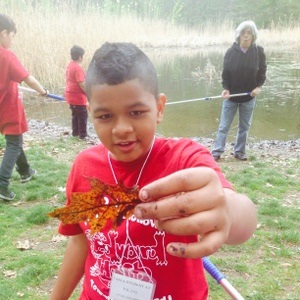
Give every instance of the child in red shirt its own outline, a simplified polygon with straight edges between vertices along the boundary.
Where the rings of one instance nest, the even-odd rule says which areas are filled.
[[[72,112],[72,135],[81,139],[85,139],[87,136],[87,117],[88,119],[86,104],[87,103],[86,96],[84,91],[84,87],[85,73],[81,65],[83,58],[84,53],[84,49],[76,45],[71,48],[71,55],[72,61],[68,64],[66,72],[66,85],[65,96],[66,100],[69,104]]]
[[[206,300],[208,293],[201,257],[210,255],[215,252],[224,244],[240,244],[251,237],[256,227],[256,214],[254,205],[249,198],[234,191],[209,152],[205,147],[188,139],[176,139],[160,138],[155,136],[156,126],[162,121],[167,97],[158,91],[157,76],[154,66],[146,55],[132,43],[106,43],[95,52],[87,72],[85,88],[89,103],[89,107],[95,130],[102,143],[82,151],[75,159],[67,183],[67,205],[70,205],[71,194],[87,192],[92,189],[87,178],[96,178],[107,184],[114,185],[121,181],[129,188],[139,186],[139,197],[144,203],[137,205],[130,219],[123,218],[119,226],[113,228],[109,220],[100,232],[92,233],[88,221],[75,224],[60,224],[59,232],[70,237],[66,252],[56,283],[50,296],[50,300],[67,300],[83,275],[84,279],[80,300],[120,299],[157,300]]]
[[[21,182],[28,182],[37,171],[31,169],[23,149],[23,133],[28,130],[28,126],[22,102],[19,98],[18,85],[22,81],[42,95],[46,96],[47,92],[34,77],[27,72],[14,53],[10,50],[16,30],[15,24],[11,18],[3,14],[0,14],[0,67],[1,71],[0,82],[0,130],[1,134],[5,135],[6,142],[6,146],[0,169],[0,198],[7,201],[11,201],[15,198],[15,194],[8,188],[13,170],[15,164],[21,177]]]

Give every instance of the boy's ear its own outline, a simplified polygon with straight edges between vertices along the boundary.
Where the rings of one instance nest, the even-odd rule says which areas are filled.
[[[158,96],[157,101],[157,124],[161,123],[163,119],[163,116],[167,99],[166,95],[162,93],[161,92]]]
[[[6,35],[7,35],[7,30],[6,29],[2,29],[4,30],[0,31],[0,36],[3,37]]]

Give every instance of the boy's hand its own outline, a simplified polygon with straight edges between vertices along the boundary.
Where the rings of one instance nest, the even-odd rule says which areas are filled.
[[[158,228],[174,235],[200,235],[200,242],[188,244],[176,243],[172,243],[168,244],[167,249],[168,253],[175,256],[187,258],[197,258],[210,255],[217,251],[228,239],[231,226],[231,219],[224,192],[217,175],[213,169],[202,167],[198,167],[179,171],[166,177],[151,183],[141,189],[139,195],[141,200],[147,202],[142,204],[137,205],[134,212],[137,217],[143,219],[155,219]]]

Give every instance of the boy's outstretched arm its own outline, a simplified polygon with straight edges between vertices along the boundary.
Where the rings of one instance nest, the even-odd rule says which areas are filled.
[[[87,240],[84,234],[81,234],[70,237],[62,264],[59,271],[57,280],[52,291],[49,300],[67,300],[70,296],[75,288],[82,277],[84,273],[84,267],[87,254]]]
[[[30,88],[31,88],[35,90],[41,95],[46,96],[47,94],[47,90],[41,86],[42,85],[38,82],[39,81],[32,76],[30,75],[23,80]]]
[[[229,189],[223,189],[218,176],[214,170],[206,167],[197,167],[179,171],[149,184],[141,189],[139,195],[141,200],[147,203],[137,205],[134,212],[137,217],[143,219],[155,219],[158,228],[175,235],[200,235],[200,242],[188,244],[176,243],[170,243],[167,247],[167,252],[175,256],[190,258],[197,258],[210,255],[217,251],[224,244],[239,244],[244,242],[250,238],[256,228],[257,221],[256,210],[252,201],[247,197],[237,193]]]

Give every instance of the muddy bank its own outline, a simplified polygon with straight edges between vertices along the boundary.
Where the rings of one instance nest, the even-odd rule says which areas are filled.
[[[276,156],[292,158],[300,158],[300,138],[295,140],[282,141],[278,140],[266,140],[258,141],[253,143],[249,143],[247,147],[248,155],[258,155],[261,157]],[[68,127],[64,127],[51,123],[43,121],[35,120],[29,120],[29,130],[24,136],[25,141],[44,140],[54,139],[61,138],[71,138],[71,129]],[[88,129],[89,136],[85,142],[89,145],[99,144],[99,140],[91,125]],[[209,138],[194,137],[192,139],[205,145],[207,148],[212,149],[213,144],[214,140]],[[224,154],[224,158],[229,157],[231,154],[233,148],[233,144],[227,144],[225,153]]]

